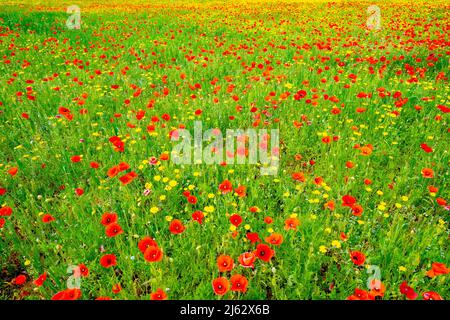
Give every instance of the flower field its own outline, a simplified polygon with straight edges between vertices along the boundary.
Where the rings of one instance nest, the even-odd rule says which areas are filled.
[[[83,299],[219,299],[248,300],[349,299],[358,300],[428,300],[449,299],[450,121],[450,4],[445,1],[209,1],[93,1],[1,1],[0,22],[0,300]],[[175,148],[183,131],[193,134],[198,123],[222,144],[226,130],[249,129],[248,133],[237,137],[245,145],[224,153],[203,136],[203,145],[190,144],[183,152],[217,157],[213,164],[199,161],[177,164]],[[251,162],[250,132],[263,133],[257,147],[259,153],[268,149],[273,162]],[[235,156],[247,162],[236,164]]]

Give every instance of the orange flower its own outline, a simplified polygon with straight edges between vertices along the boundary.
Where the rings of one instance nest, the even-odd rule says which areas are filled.
[[[374,297],[380,296],[378,297],[383,297],[385,292],[385,287],[383,283],[380,280],[374,279],[370,282],[369,286],[371,290],[368,293]]]
[[[421,172],[423,177],[426,178],[432,178],[434,177],[434,173],[433,169],[429,168],[423,168]]]
[[[355,216],[359,216],[357,217],[361,216],[363,211],[364,211],[362,206],[357,204],[355,204],[351,207],[352,210],[352,214]]]
[[[300,172],[295,172],[293,173],[292,174],[292,179],[296,181],[303,182],[305,182],[305,178],[304,173]]]
[[[296,230],[299,225],[300,225],[300,221],[296,218],[295,217],[293,218],[289,218],[285,220],[285,230]]]
[[[373,146],[370,144],[367,145],[360,148],[361,154],[362,155],[367,156],[371,154],[373,150]]]
[[[224,255],[220,255],[217,259],[217,265],[220,273],[221,272],[227,272],[232,270],[234,265],[234,261],[233,260],[230,256]]]
[[[138,175],[133,171],[127,173],[119,178],[123,185],[126,185],[132,182]]]
[[[8,171],[8,172],[11,176],[15,176],[17,174],[18,170],[18,168],[16,167],[12,167],[14,168],[10,168]]]
[[[283,241],[283,236],[281,234],[273,232],[270,236],[269,236],[265,238],[265,241],[273,245],[281,245]]]
[[[248,282],[247,278],[239,274],[235,274],[237,275],[233,275],[230,279],[231,285],[231,291],[233,291],[245,293],[247,290]]]
[[[329,211],[334,211],[335,209],[335,202],[332,200],[329,201],[324,204],[324,208],[327,209],[331,210]]]
[[[258,258],[266,262],[270,261],[274,254],[274,250],[273,250],[268,246],[264,244],[258,244],[256,249],[255,254]]]
[[[254,262],[256,259],[256,255],[252,252],[244,252],[246,253],[242,253],[239,257],[238,260],[241,266],[245,268],[254,268]]]
[[[119,172],[120,171],[118,166],[115,166],[108,169],[107,173],[108,177],[112,178],[116,176]]]
[[[163,254],[161,250],[158,247],[154,246],[148,246],[144,253],[144,259],[149,262],[158,262],[162,260]]]
[[[159,287],[156,291],[156,292],[151,293],[150,298],[152,300],[165,300],[167,299],[167,295],[165,291],[160,288]]]
[[[447,266],[443,263],[434,262],[433,264],[432,262],[432,269],[427,272],[426,275],[431,278],[435,277],[435,276],[448,274],[450,271],[450,269],[446,267]]]
[[[229,286],[229,282],[226,278],[222,277],[220,277],[213,280],[212,284],[214,292],[218,295],[224,295],[228,290]]]

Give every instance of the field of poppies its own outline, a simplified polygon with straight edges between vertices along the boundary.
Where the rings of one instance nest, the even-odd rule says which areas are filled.
[[[449,237],[450,183],[450,83],[450,4],[445,1],[223,1],[63,0],[31,1],[1,0],[0,23],[0,300],[33,299],[278,299],[433,300],[450,298]],[[216,164],[173,162],[173,151],[180,129],[193,132],[196,121],[216,133],[232,129],[268,130],[258,148],[267,148],[274,139],[271,129],[279,132],[279,144],[269,151],[280,159],[277,173],[264,175],[260,169],[268,164],[233,164],[234,155],[250,158],[248,144],[234,153],[225,153]],[[204,141],[203,152],[219,154]]]

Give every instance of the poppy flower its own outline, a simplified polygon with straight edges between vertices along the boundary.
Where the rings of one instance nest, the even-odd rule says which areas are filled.
[[[364,211],[362,206],[357,204],[355,204],[351,207],[352,213],[355,216],[359,216],[357,217],[361,216],[363,211]]]
[[[181,234],[185,229],[185,227],[181,221],[177,219],[174,219],[171,223],[169,227],[169,229],[172,234]]]
[[[231,285],[231,291],[240,292],[245,293],[247,290],[248,282],[247,278],[239,274],[235,274],[237,275],[233,275],[230,279]]]
[[[242,253],[239,257],[238,260],[241,266],[245,268],[254,268],[254,263],[256,259],[256,255],[252,252],[244,252],[246,253]]]
[[[78,267],[79,269],[79,273],[80,271],[81,276],[86,277],[89,275],[89,270],[84,264],[80,264]]]
[[[295,172],[293,173],[292,174],[292,179],[296,181],[303,182],[305,182],[305,178],[304,173],[300,172]]]
[[[18,170],[18,168],[16,167],[12,167],[14,168],[10,168],[8,171],[8,174],[12,175],[10,176],[15,176],[17,174]]]
[[[443,300],[443,299],[437,292],[431,291],[426,291],[428,292],[424,292],[423,295],[424,300]]]
[[[374,297],[383,297],[385,292],[385,287],[383,283],[379,280],[377,279],[373,279],[369,284],[370,289],[369,294],[373,296]]]
[[[254,232],[247,232],[246,237],[252,244],[257,242],[261,242],[261,238],[260,240],[258,233]]]
[[[273,220],[270,216],[266,216],[264,219],[264,222],[267,224],[272,224]]]
[[[105,226],[109,226],[108,225],[116,222],[118,218],[118,215],[115,213],[111,213],[108,212],[104,213],[101,220],[101,224]]]
[[[405,281],[401,283],[400,288],[400,292],[406,296],[408,300],[415,300],[418,296],[418,295],[414,290],[412,287],[408,286],[406,281]]]
[[[75,193],[79,196],[83,195],[84,194],[84,190],[81,188],[76,188],[75,191]]]
[[[231,225],[232,224],[237,227],[243,222],[241,221],[243,221],[241,216],[237,214],[233,214],[230,218]]]
[[[110,223],[112,224],[108,224],[105,230],[106,235],[111,238],[112,237],[114,237],[123,233],[123,231],[119,224],[115,223]]]
[[[220,277],[213,280],[212,284],[215,294],[219,295],[223,295],[227,292],[229,287],[229,280],[223,277]]]
[[[155,246],[150,246],[146,248],[144,254],[144,259],[149,262],[158,262],[162,260],[163,255],[162,250]]]
[[[115,294],[121,293],[120,292],[122,289],[121,284],[119,283],[114,285],[113,284],[112,291]]]
[[[0,208],[0,216],[11,216],[12,212],[13,211],[11,207],[7,206],[3,206],[5,207]]]
[[[269,262],[271,258],[272,258],[274,254],[274,250],[273,250],[268,246],[264,244],[258,244],[254,253],[260,259],[266,262]]]
[[[33,281],[33,284],[38,287],[42,286],[45,281],[47,277],[47,273],[45,271],[43,274],[39,275],[39,277]]]
[[[94,162],[90,162],[90,167],[94,169],[98,169],[100,165],[98,164],[100,163],[96,162],[92,161]]]
[[[115,152],[124,152],[124,147],[125,145],[121,139],[117,136],[114,136],[109,139],[109,141],[113,144]]]
[[[350,296],[346,299],[349,300],[374,300],[374,296],[373,296],[368,292],[365,290],[361,290],[363,289],[356,288],[353,295]]]
[[[6,194],[7,190],[8,189],[2,188],[0,188],[0,196],[2,196]]]
[[[344,195],[342,198],[342,206],[346,206],[351,207],[356,203],[356,199],[352,196],[348,195]]]
[[[350,255],[351,259],[354,264],[359,266],[360,265],[364,264],[365,260],[365,256],[362,252],[358,251],[354,251],[350,253]]]
[[[114,166],[109,169],[108,169],[107,173],[108,177],[112,178],[116,176],[120,171],[119,166]]]
[[[144,253],[148,247],[155,246],[153,247],[158,247],[157,242],[152,238],[148,236],[146,236],[141,240],[139,241],[138,246],[139,250],[144,254]]]
[[[432,269],[428,271],[427,271],[426,275],[431,278],[435,277],[435,276],[448,274],[450,271],[450,269],[446,267],[447,266],[443,263],[434,262],[433,264],[432,262]]]
[[[197,202],[197,198],[195,196],[191,195],[187,197],[187,201],[192,204],[196,204]]]
[[[283,242],[283,236],[281,234],[273,232],[270,236],[269,236],[265,238],[265,241],[270,244],[275,245],[281,245]]]
[[[42,217],[42,222],[45,223],[49,223],[55,220],[53,216],[49,214],[44,214]]]
[[[25,283],[27,279],[25,275],[22,274],[18,276],[12,280],[12,283],[19,286],[23,285]]]
[[[52,297],[52,300],[76,300],[80,298],[82,294],[81,295],[81,291],[82,290],[74,288],[76,289],[67,289],[63,291],[59,292]]]
[[[165,291],[160,288],[159,287],[156,291],[156,292],[151,293],[150,298],[150,300],[165,300],[167,299],[167,295]]]
[[[105,268],[109,268],[117,265],[117,260],[115,255],[111,254],[107,254],[103,256],[102,256],[100,260],[100,264]]]
[[[4,218],[0,218],[0,228],[3,228],[6,222],[6,221]]]
[[[138,175],[134,172],[133,171],[128,173],[127,173],[119,178],[119,179],[123,185],[126,185],[132,182]]]
[[[217,265],[220,273],[221,272],[227,272],[232,270],[234,265],[234,261],[233,260],[230,256],[224,255],[220,255],[217,259]]]
[[[285,220],[285,224],[284,229],[287,230],[296,230],[299,225],[300,225],[300,221],[295,217],[291,217],[293,218],[288,218]]]
[[[202,211],[196,211],[192,214],[192,218],[195,222],[196,221],[200,224],[204,223],[203,222],[204,215]]]
[[[228,180],[224,180],[219,186],[219,190],[223,193],[221,194],[226,194],[232,191],[233,190],[231,182]]]
[[[241,197],[241,198],[246,196],[246,187],[242,185],[238,186],[240,187],[235,188],[235,190],[234,190],[236,194],[240,197]]]
[[[431,153],[433,150],[432,148],[425,143],[423,143],[419,146],[427,153]]]
[[[82,158],[80,157],[82,156],[76,155],[71,157],[71,161],[74,163],[76,163],[80,162]]]
[[[423,168],[421,172],[423,177],[426,178],[432,178],[434,177],[434,173],[433,169],[429,168]]]

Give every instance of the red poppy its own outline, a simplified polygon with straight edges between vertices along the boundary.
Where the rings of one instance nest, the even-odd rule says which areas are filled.
[[[408,300],[415,300],[418,296],[418,295],[414,290],[412,287],[408,286],[406,281],[405,281],[401,283],[400,288],[400,292],[406,296]]]
[[[72,156],[71,159],[72,162],[75,163],[80,162],[82,158],[80,157],[82,156],[77,155],[76,156]]]
[[[196,221],[200,224],[202,224],[204,216],[203,212],[201,211],[196,211],[192,214],[192,218],[195,222]]]
[[[109,268],[117,265],[117,260],[115,255],[111,254],[107,254],[103,256],[102,256],[100,260],[100,264],[105,268]]]
[[[84,190],[81,188],[76,188],[75,191],[75,193],[79,196],[83,195],[84,194]]]
[[[260,240],[258,233],[254,232],[248,232],[246,235],[247,239],[252,243],[261,242],[261,238]]]
[[[362,213],[364,210],[362,206],[357,204],[355,204],[350,208],[352,209],[352,213],[354,216],[358,216],[358,217],[362,215]]]
[[[258,244],[256,248],[255,255],[260,259],[266,262],[269,262],[271,258],[272,258],[274,254],[274,250],[273,250],[268,246],[264,244]]]
[[[423,143],[419,146],[427,153],[429,153],[433,151],[433,149],[425,143]]]
[[[159,287],[156,291],[156,292],[151,293],[150,298],[152,300],[165,300],[167,299],[167,295],[165,291],[160,288]]]
[[[144,254],[144,253],[148,247],[155,246],[153,247],[158,247],[157,242],[152,238],[148,236],[146,236],[141,240],[139,241],[138,246],[139,250]]]
[[[242,253],[239,257],[238,260],[241,266],[245,268],[254,268],[254,263],[256,259],[256,255],[252,252],[244,252],[246,253]]]
[[[431,291],[426,291],[428,292],[424,292],[423,295],[424,300],[443,300],[443,299],[437,292]]]
[[[0,196],[2,196],[6,194],[7,190],[8,189],[2,188],[0,188]]]
[[[10,168],[8,171],[8,172],[11,176],[15,176],[17,174],[18,170],[18,168],[16,167],[12,167],[14,168]]]
[[[89,270],[84,264],[80,264],[78,267],[79,269],[79,273],[80,271],[81,276],[86,277],[89,275]]]
[[[94,162],[90,162],[90,167],[94,169],[98,169],[100,165],[99,164],[99,163],[92,161]]]
[[[12,280],[12,282],[13,284],[21,286],[22,285],[26,282],[27,279],[25,275],[22,274],[18,276]]]
[[[283,236],[281,234],[273,232],[270,236],[269,236],[265,238],[265,241],[270,244],[275,245],[281,245],[283,242]]]
[[[33,284],[38,287],[42,286],[45,281],[47,277],[47,273],[45,271],[44,273],[40,275],[37,279],[33,281]]]
[[[435,276],[448,274],[450,272],[450,268],[447,268],[445,264],[443,263],[434,262],[433,264],[432,262],[432,269],[427,272],[426,275],[431,278],[435,277]]]
[[[300,225],[300,221],[295,217],[291,218],[287,218],[285,221],[285,225],[284,228],[286,230],[296,230],[299,225]]]
[[[42,217],[42,222],[45,223],[49,223],[55,220],[53,216],[49,214],[44,214]]]
[[[230,279],[231,285],[231,291],[233,291],[245,293],[247,290],[248,282],[247,278],[239,274],[235,274],[237,275],[233,275]]]
[[[80,298],[81,296],[81,290],[79,289],[66,289],[66,290],[59,292],[52,297],[52,300],[76,300]]]
[[[241,216],[237,214],[233,214],[230,218],[231,225],[232,224],[237,227],[243,222],[241,221],[243,221]]]
[[[118,136],[114,136],[109,139],[109,140],[114,146],[114,150],[118,152],[124,152],[124,147],[125,145],[122,141]]]
[[[429,168],[423,168],[421,172],[423,177],[426,178],[432,178],[434,177],[434,173],[433,169]]]
[[[350,253],[350,255],[351,259],[354,264],[359,266],[360,265],[364,264],[365,260],[365,256],[362,252],[358,251],[354,251]]]
[[[228,290],[229,286],[229,282],[226,278],[222,277],[220,277],[213,280],[212,284],[215,294],[220,295],[224,295]]]
[[[242,185],[238,186],[240,187],[235,188],[235,190],[234,190],[239,197],[241,197],[241,198],[246,196],[246,187]]]
[[[195,196],[191,195],[187,197],[188,202],[192,204],[196,204],[197,202],[197,198]]]
[[[119,166],[115,166],[108,169],[107,173],[108,177],[112,178],[116,176],[120,171]]]
[[[264,221],[266,224],[270,224],[274,221],[273,220],[270,216],[266,216],[264,219]]]
[[[101,220],[101,224],[105,226],[109,226],[108,225],[116,222],[118,218],[118,215],[115,213],[111,213],[108,212],[104,213]]]
[[[304,173],[300,172],[295,172],[293,173],[292,174],[292,179],[296,181],[303,182],[305,182],[305,178]]]
[[[374,296],[373,296],[368,292],[365,290],[361,290],[363,289],[356,288],[353,295],[347,297],[347,300],[374,300]]]
[[[113,284],[112,291],[114,294],[118,294],[122,289],[121,284],[119,283],[114,285]]]
[[[344,195],[342,198],[343,204],[342,202],[342,206],[346,206],[351,207],[356,203],[356,199],[353,197],[349,195]]]
[[[0,216],[11,216],[12,212],[12,208],[8,206],[3,206],[5,207],[0,208]]]
[[[111,238],[112,237],[114,237],[123,233],[123,231],[119,224],[115,223],[112,223],[108,225],[105,230],[107,236]]]
[[[234,261],[233,260],[230,256],[226,255],[220,255],[217,259],[217,265],[220,273],[221,272],[227,272],[232,270],[234,265]]]
[[[131,171],[132,172],[127,173],[119,178],[123,185],[126,185],[130,183],[138,176],[135,172]]]
[[[231,182],[228,180],[224,180],[219,186],[219,190],[224,194],[231,192],[233,190]]]
[[[0,218],[0,228],[3,228],[6,222],[6,221],[4,218]]]
[[[171,223],[169,227],[170,232],[174,234],[181,234],[185,229],[184,225],[183,224],[180,220],[176,219],[174,219]]]
[[[144,259],[149,262],[158,262],[162,260],[163,254],[161,250],[158,247],[154,246],[150,246],[148,247],[147,247],[144,253]]]

